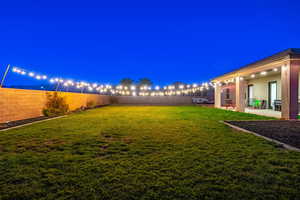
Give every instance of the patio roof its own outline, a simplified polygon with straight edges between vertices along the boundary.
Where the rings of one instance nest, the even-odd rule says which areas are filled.
[[[251,71],[253,68],[253,70],[261,66],[263,66],[267,64],[274,63],[278,61],[282,61],[288,59],[296,58],[300,59],[300,48],[290,48],[285,50],[268,57],[262,59],[246,65],[238,69],[222,75],[217,77],[212,80],[214,82],[228,78],[233,78],[231,77],[238,75],[236,74],[244,73],[247,71]]]

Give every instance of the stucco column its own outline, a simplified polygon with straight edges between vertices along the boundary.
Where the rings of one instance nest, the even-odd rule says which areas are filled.
[[[236,85],[235,83],[236,89],[236,111],[243,112],[245,111],[245,81],[243,80],[239,77],[237,77],[236,80]]]
[[[217,108],[221,108],[221,87],[217,82],[215,85],[215,90],[214,95],[215,95],[214,99],[215,107]]]
[[[284,119],[297,119],[298,115],[298,92],[299,82],[298,84],[299,79],[299,75],[300,61],[290,61],[286,66],[282,66],[281,71],[281,82],[282,86],[281,90],[282,110],[281,117]]]

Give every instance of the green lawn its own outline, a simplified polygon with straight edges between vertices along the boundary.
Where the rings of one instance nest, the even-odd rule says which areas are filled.
[[[218,122],[220,120],[263,119],[267,118],[253,115],[202,107],[185,106],[180,107],[154,106],[109,106],[74,114],[62,118],[44,122],[0,133],[0,199],[140,199],[240,199],[300,199],[300,153],[293,152],[282,149],[273,144],[253,135],[236,131]]]

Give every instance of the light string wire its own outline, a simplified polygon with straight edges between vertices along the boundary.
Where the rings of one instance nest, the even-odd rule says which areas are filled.
[[[13,67],[12,72],[38,80],[48,81],[52,84],[56,84],[55,91],[65,88],[67,92],[71,89],[82,93],[87,91],[90,93],[96,93],[108,95],[115,95],[138,96],[183,96],[181,95],[188,96],[194,95],[200,92],[205,90],[209,90],[215,87],[215,84],[211,82],[207,82],[199,84],[196,83],[192,84],[181,84],[176,87],[175,85],[167,85],[163,87],[157,86],[153,87],[146,85],[137,86],[132,84],[133,85],[115,85],[105,84],[91,83],[84,81],[74,81],[71,79],[66,79],[55,77],[50,77],[44,74],[38,73],[21,68],[17,67]]]

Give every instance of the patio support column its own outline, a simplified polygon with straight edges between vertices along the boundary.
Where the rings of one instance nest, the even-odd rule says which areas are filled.
[[[239,77],[236,77],[236,85],[235,83],[236,87],[236,111],[243,112],[245,111],[245,81]]]
[[[298,84],[299,79],[299,75],[300,61],[291,60],[286,66],[282,66],[281,71],[281,82],[282,86],[281,93],[282,106],[281,117],[284,119],[297,119],[298,115],[298,92],[299,82]]]
[[[216,82],[215,87],[214,96],[214,100],[215,104],[214,104],[216,108],[221,108],[221,87],[218,82],[217,84]]]

